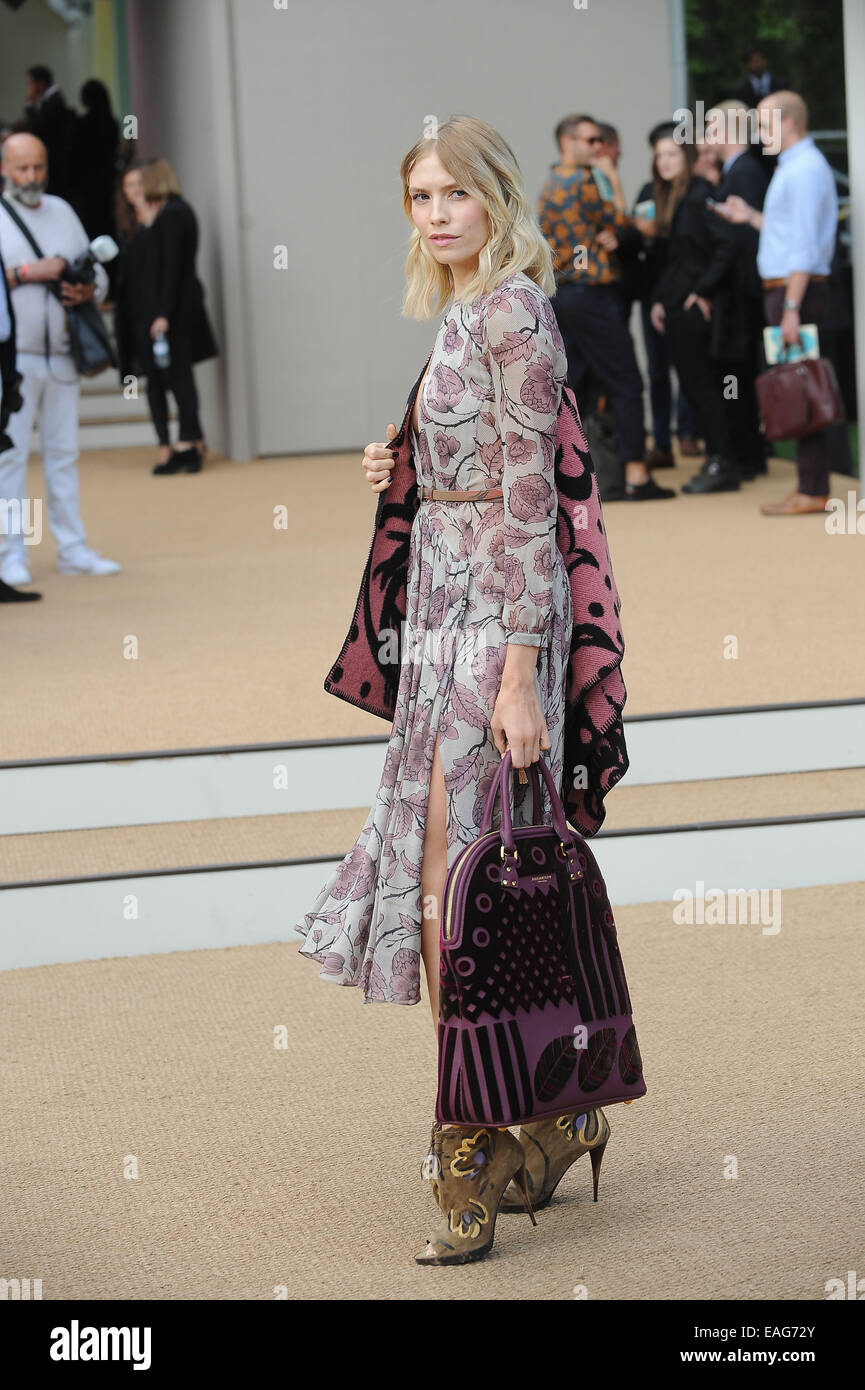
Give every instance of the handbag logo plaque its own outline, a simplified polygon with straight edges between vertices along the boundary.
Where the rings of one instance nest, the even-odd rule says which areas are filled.
[[[541,811],[538,765],[548,788],[553,824],[512,825],[511,753],[507,750],[490,788],[479,837],[461,851],[446,874],[440,926],[440,999],[436,1119],[441,1123],[507,1126],[637,1098],[647,1092],[614,921],[602,876],[584,838],[568,823],[544,755],[531,769],[535,819]],[[501,829],[491,829],[493,809],[501,792]]]

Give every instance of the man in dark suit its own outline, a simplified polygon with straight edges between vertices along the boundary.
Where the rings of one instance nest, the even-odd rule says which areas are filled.
[[[743,56],[743,61],[748,77],[733,89],[732,96],[744,102],[749,109],[754,109],[763,97],[786,88],[787,84],[786,80],[769,72],[767,59],[764,50],[757,45],[748,49]]]
[[[724,397],[727,411],[732,457],[742,482],[767,472],[755,383],[761,365],[760,350],[764,320],[762,283],[756,265],[759,233],[748,225],[728,225],[735,235],[721,239],[703,283],[712,283],[711,351],[726,381]],[[760,144],[751,142],[752,127],[746,102],[728,98],[706,114],[706,140],[722,161],[722,175],[712,200],[723,203],[730,195],[740,195],[752,206],[762,208],[769,180]],[[714,491],[712,478],[701,472],[682,489],[688,492]]]
[[[16,325],[13,305],[2,256],[0,255],[0,333],[0,452],[12,446],[12,442],[5,433],[9,417],[22,405],[19,387],[21,378],[16,369]],[[43,596],[39,593],[22,591],[0,580],[0,603],[24,602],[37,600]],[[5,515],[2,509],[4,499],[0,499],[0,529],[5,523]]]
[[[69,168],[70,143],[75,114],[67,104],[62,92],[54,81],[52,70],[44,65],[35,65],[28,69],[24,121],[22,127],[42,140],[48,152],[48,192],[69,201],[72,193]]]

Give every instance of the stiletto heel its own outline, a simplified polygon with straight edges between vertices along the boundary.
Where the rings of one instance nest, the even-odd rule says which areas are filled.
[[[537,1224],[528,1190],[526,1169],[524,1163],[521,1168],[515,1175],[514,1180],[519,1188],[522,1195],[525,1207],[530,1216],[533,1226],[537,1226]]]
[[[598,1185],[600,1169],[603,1156],[608,1140],[604,1140],[604,1142],[596,1148],[590,1150],[590,1157],[592,1169],[593,1187],[593,1200],[597,1203],[598,1197]]]
[[[602,1109],[597,1108],[584,1112],[570,1113],[523,1125],[519,1137],[524,1155],[528,1189],[534,1212],[547,1207],[567,1169],[585,1152],[592,1153],[595,1199],[597,1201],[597,1176],[603,1150],[609,1138],[610,1128]],[[503,1197],[500,1210],[505,1213],[524,1213],[525,1206],[519,1184],[514,1180]]]

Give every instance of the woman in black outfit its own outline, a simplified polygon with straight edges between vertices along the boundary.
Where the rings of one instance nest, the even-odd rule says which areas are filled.
[[[669,353],[681,384],[696,415],[699,431],[706,443],[707,457],[701,472],[708,486],[685,483],[683,492],[737,490],[741,479],[732,459],[727,412],[724,399],[724,373],[714,350],[712,323],[712,297],[730,260],[730,237],[706,203],[716,192],[713,184],[693,170],[698,153],[693,144],[679,144],[671,135],[658,137],[654,145],[654,181],[658,245],[664,267],[657,281],[650,319],[658,332],[666,334]]]
[[[140,320],[148,327],[148,305],[143,302],[142,289],[148,277],[148,266],[152,260],[149,245],[151,214],[143,195],[142,162],[132,162],[122,176],[117,194],[116,221],[120,253],[115,262],[117,268],[114,315],[114,324],[120,383],[125,387],[131,378],[156,376],[148,334],[136,326]],[[156,414],[148,391],[148,404],[159,441],[158,464],[168,463],[172,453],[163,391],[158,397],[156,381],[153,394],[156,401]],[[143,344],[143,355],[138,352],[138,344]]]
[[[164,159],[150,161],[123,177],[126,188],[131,174],[137,172],[141,180],[139,216],[143,222],[128,244],[118,298],[122,300],[118,341],[124,336],[127,348],[126,365],[146,376],[149,407],[164,458],[151,470],[158,475],[201,471],[205,448],[198,410],[198,396],[193,369],[194,364],[219,354],[204,303],[204,291],[195,268],[198,240],[198,222],[190,205],[182,198],[174,170]],[[173,450],[169,438],[167,389],[174,395],[179,415],[179,441]],[[166,336],[171,360],[165,368],[158,365],[152,349],[158,335]]]

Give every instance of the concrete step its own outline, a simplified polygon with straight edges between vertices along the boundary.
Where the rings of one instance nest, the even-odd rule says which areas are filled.
[[[254,747],[0,763],[0,970],[52,963],[284,940],[360,834],[378,786],[386,738],[369,738]],[[670,912],[693,910],[700,924],[710,904],[727,903],[724,929],[775,935],[782,930],[784,889],[860,880],[865,827],[865,700],[633,718],[626,722],[632,770],[610,798],[605,826],[590,842],[614,905],[667,900]],[[791,763],[804,761],[811,771],[791,771]]]
[[[90,395],[80,401],[79,422],[81,427],[105,423],[110,424],[136,423],[151,420],[146,399],[142,396],[137,399],[125,399],[120,392],[108,393],[103,392]],[[169,409],[169,415],[176,417],[176,410]]]
[[[283,856],[244,863],[86,877],[28,886],[0,888],[0,971],[53,963],[284,941],[342,860],[338,854],[291,862]],[[855,882],[861,878],[861,848],[865,834],[865,811],[795,820],[681,828],[654,832],[624,830],[592,838],[591,845],[614,908],[627,903],[666,902],[674,922],[695,922],[694,930],[739,933],[783,940],[784,891],[791,888]]]
[[[138,422],[114,423],[106,422],[79,426],[79,450],[89,449],[98,450],[133,448],[144,445],[151,445],[155,448],[157,443],[153,425],[149,418]]]
[[[109,368],[96,376],[81,378],[80,385],[80,390],[82,397],[97,394],[118,394],[122,392],[116,368]]]
[[[309,859],[324,856],[343,857],[360,834],[370,809],[368,804],[340,810],[320,810],[60,831],[5,836],[0,843],[0,882],[9,884],[141,872],[174,872],[195,867],[248,862]],[[601,837],[619,833],[770,820],[858,811],[865,815],[865,767],[837,771],[633,787],[621,784],[610,796]]]
[[[0,763],[0,835],[144,824],[369,807],[379,783],[387,737],[374,736],[347,740],[316,740],[278,745],[115,754]],[[820,771],[865,767],[865,700],[741,710],[625,718],[630,767],[618,795],[646,786]]]

